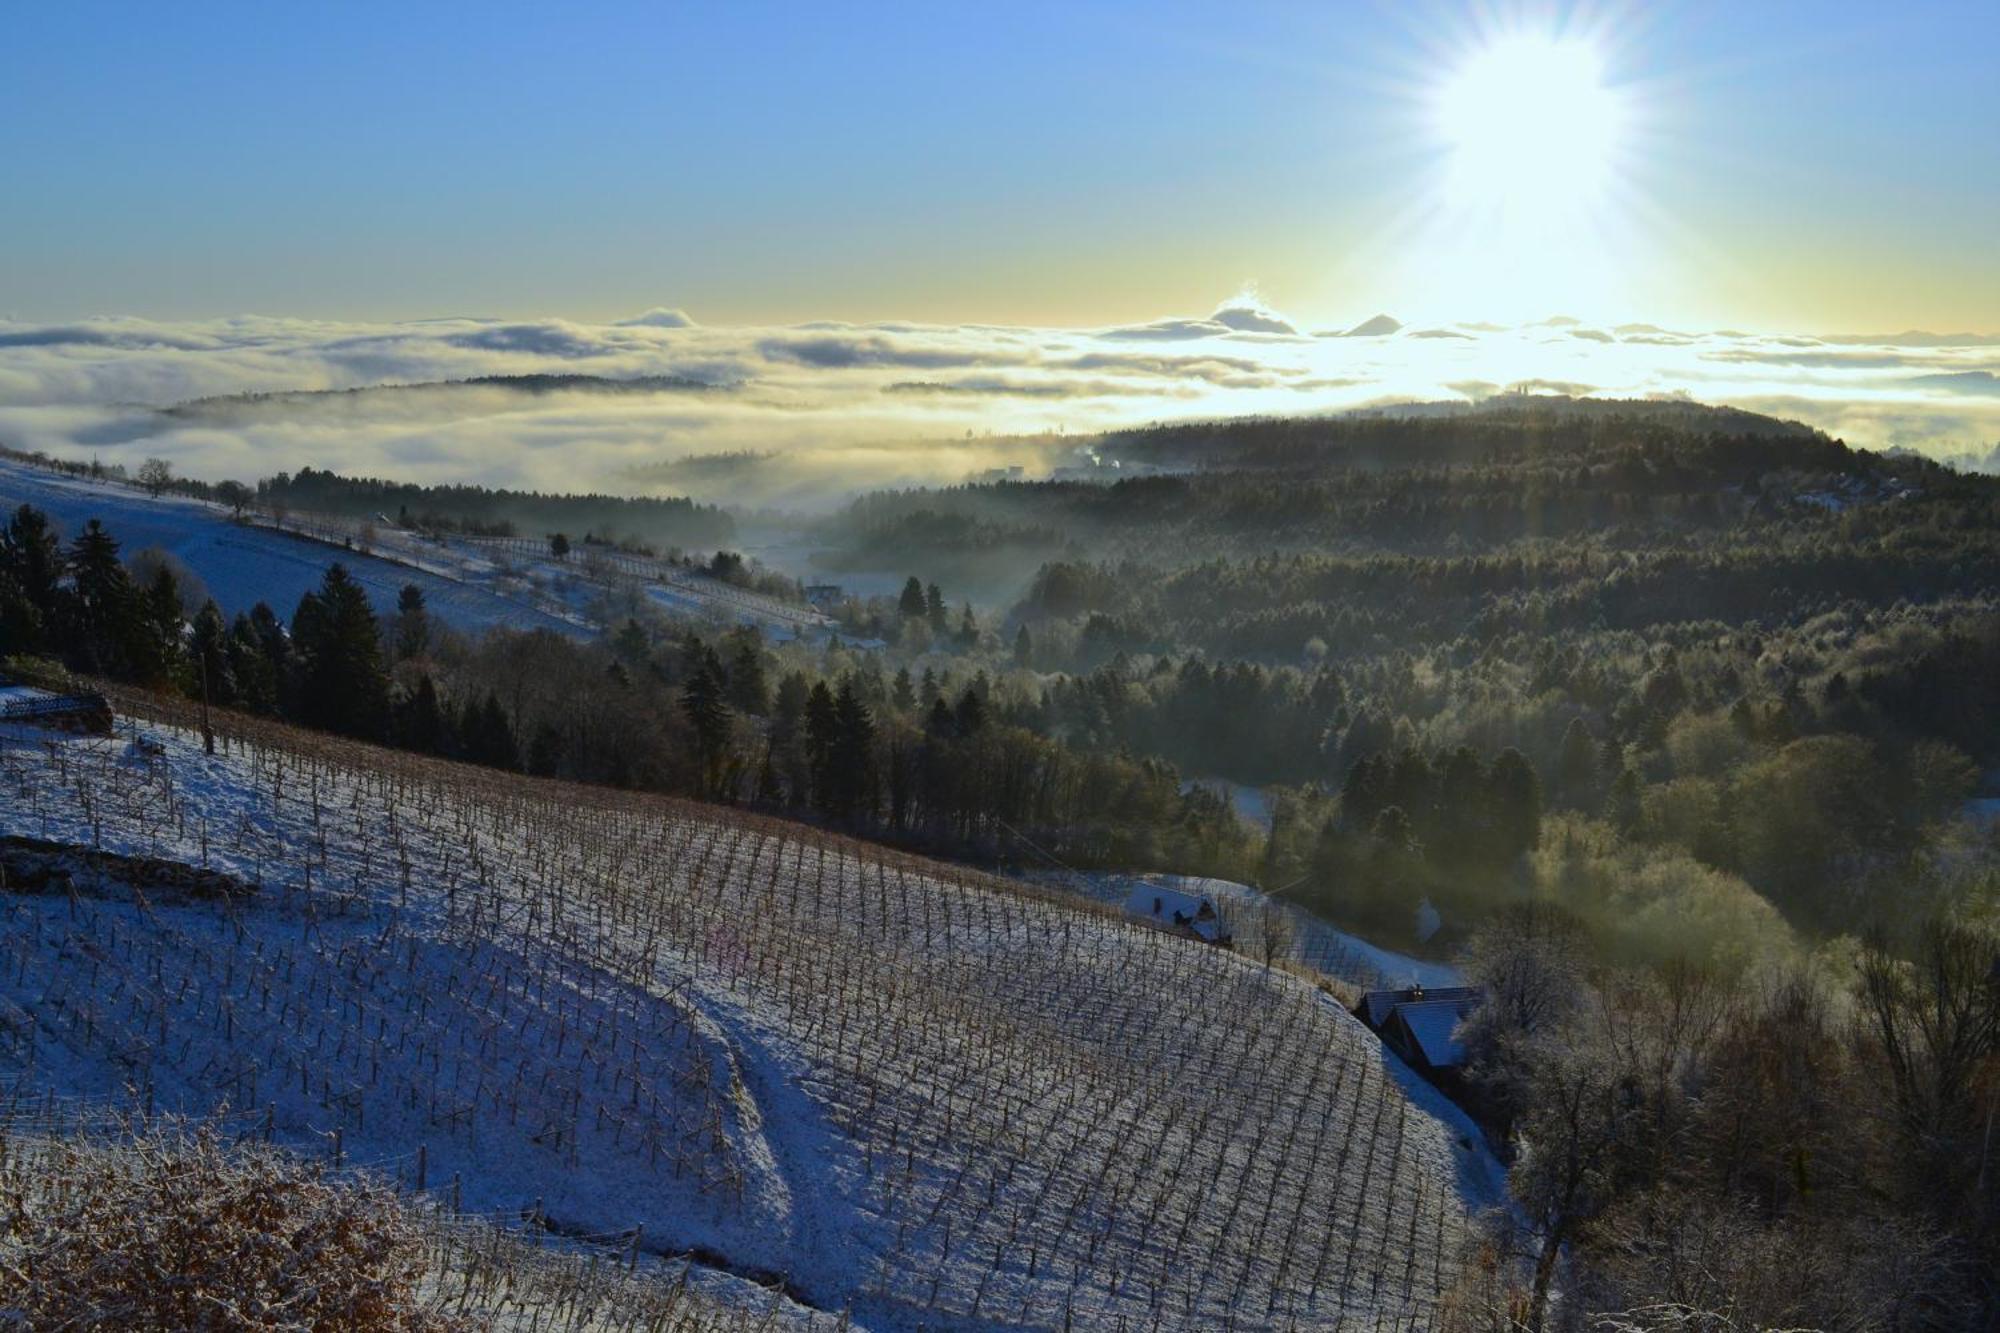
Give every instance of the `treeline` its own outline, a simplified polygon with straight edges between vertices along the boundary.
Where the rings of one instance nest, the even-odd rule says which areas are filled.
[[[1502,412],[1433,419],[1390,418],[1227,422],[1160,428],[1135,438],[1184,442],[1156,458],[1139,449],[1138,459],[1171,471],[1105,485],[1085,481],[1013,482],[872,494],[855,501],[827,530],[858,559],[891,547],[921,559],[962,549],[973,539],[995,551],[1147,563],[1171,569],[1219,557],[1242,559],[1270,553],[1458,555],[1495,551],[1520,542],[1575,541],[1614,551],[1671,537],[1694,541],[1749,521],[1820,520],[1912,493],[1974,495],[1963,478],[1917,458],[1862,454],[1817,433],[1735,413],[1696,418],[1702,428],[1687,430],[1673,418],[1617,411],[1571,419]],[[1100,454],[1128,436],[1096,441]]]
[[[507,527],[530,533],[562,532],[628,536],[659,544],[707,549],[729,544],[735,538],[735,523],[725,511],[684,498],[639,498],[592,494],[576,495],[503,490],[470,485],[427,486],[369,478],[350,478],[306,467],[295,474],[280,473],[256,484],[256,499],[267,508],[320,512],[365,519],[384,514],[421,526],[492,532]]]
[[[338,563],[284,621],[264,603],[226,623],[211,600],[188,621],[172,565],[161,562],[144,587],[131,579],[112,536],[94,520],[64,549],[41,513],[23,505],[0,535],[0,646],[8,655],[53,656],[75,670],[167,689],[357,738],[534,774],[683,794],[801,815],[886,840],[991,859],[1056,858],[1077,865],[1179,865],[1219,874],[1248,875],[1255,861],[1252,839],[1224,805],[1204,790],[1185,793],[1168,764],[1070,748],[996,715],[990,680],[979,675],[950,695],[934,673],[885,679],[874,660],[778,673],[755,630],[734,631],[720,646],[695,637],[658,639],[635,620],[593,645],[548,632],[492,632],[471,642],[430,621],[420,589],[408,586],[386,622]]]

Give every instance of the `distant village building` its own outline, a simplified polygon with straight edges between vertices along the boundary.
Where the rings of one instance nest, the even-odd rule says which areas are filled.
[[[1127,914],[1163,929],[1185,933],[1209,943],[1229,944],[1231,936],[1212,898],[1142,881],[1133,889],[1126,906]]]
[[[1418,986],[1406,989],[1367,991],[1354,1013],[1412,1068],[1435,1082],[1451,1082],[1465,1063],[1466,1051],[1456,1035],[1459,1025],[1484,999],[1483,991],[1474,987],[1445,987],[1428,989]]]

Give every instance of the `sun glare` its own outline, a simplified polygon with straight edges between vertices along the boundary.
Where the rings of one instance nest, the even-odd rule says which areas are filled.
[[[1618,34],[1600,24],[1560,30],[1520,29],[1478,33],[1441,61],[1425,97],[1423,134],[1436,169],[1402,241],[1411,285],[1431,308],[1474,312],[1456,317],[1519,320],[1560,313],[1587,314],[1620,307],[1640,252],[1635,141],[1640,135],[1637,93],[1607,77],[1606,50]]]
[[[1536,35],[1513,35],[1497,40],[1472,56],[1440,89],[1437,108],[1440,130],[1451,152],[1449,188],[1455,204],[1466,208],[1551,217],[1589,206],[1605,189],[1623,117],[1618,98],[1604,86],[1601,59],[1588,43]]]

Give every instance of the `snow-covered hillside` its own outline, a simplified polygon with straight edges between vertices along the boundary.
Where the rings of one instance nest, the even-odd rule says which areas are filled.
[[[569,559],[557,561],[540,538],[429,537],[393,527],[317,515],[252,513],[253,522],[236,522],[224,506],[176,495],[149,496],[125,483],[75,478],[0,456],[0,512],[26,502],[46,512],[68,538],[93,517],[102,521],[128,555],[150,547],[168,550],[199,576],[227,617],[263,601],[288,618],[302,595],[318,586],[327,567],[339,561],[365,590],[379,615],[394,611],[400,589],[412,583],[422,589],[432,616],[469,633],[492,627],[553,630],[573,636],[594,637],[612,605],[639,599],[670,616],[718,624],[756,624],[778,639],[827,633],[832,621],[815,610],[743,589],[666,561],[582,544]]]
[[[482,1211],[527,1211],[574,1235],[641,1234],[645,1247],[787,1286],[800,1301],[880,1327],[1426,1327],[1459,1269],[1469,1210],[1491,1200],[1490,1164],[1460,1122],[1407,1094],[1381,1046],[1329,997],[1288,973],[1127,923],[1097,906],[783,824],[665,800],[548,784],[380,752],[234,719],[215,757],[162,712],[105,740],[13,728],[0,734],[0,832],[34,873],[0,896],[0,1074],[75,1096],[143,1096],[163,1110],[249,1109],[279,1142],[377,1164]]]
[[[571,634],[595,634],[595,629],[574,618],[555,614],[502,589],[296,535],[233,522],[224,507],[172,494],[154,499],[127,485],[69,477],[0,457],[0,507],[9,510],[25,502],[47,513],[66,538],[74,536],[92,517],[100,520],[128,555],[150,547],[168,550],[199,576],[226,615],[247,611],[260,600],[288,619],[303,594],[318,587],[329,565],[339,561],[366,590],[378,614],[393,612],[401,588],[413,583],[422,589],[433,617],[472,633],[490,627],[547,628]]]

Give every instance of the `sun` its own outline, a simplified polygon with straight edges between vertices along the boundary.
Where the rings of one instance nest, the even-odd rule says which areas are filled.
[[[1605,52],[1628,49],[1616,23],[1575,20],[1565,27],[1509,26],[1470,32],[1438,53],[1421,82],[1419,134],[1427,169],[1397,238],[1403,272],[1420,306],[1457,319],[1524,321],[1561,313],[1586,317],[1622,309],[1636,273],[1645,272],[1645,164],[1639,141],[1649,139],[1654,110],[1635,85],[1612,79]]]
[[[1462,208],[1555,219],[1593,205],[1608,187],[1625,120],[1621,98],[1604,83],[1602,58],[1587,40],[1532,34],[1513,34],[1497,38],[1473,53],[1439,87],[1436,99],[1437,128],[1449,153],[1447,189],[1454,204]]]

